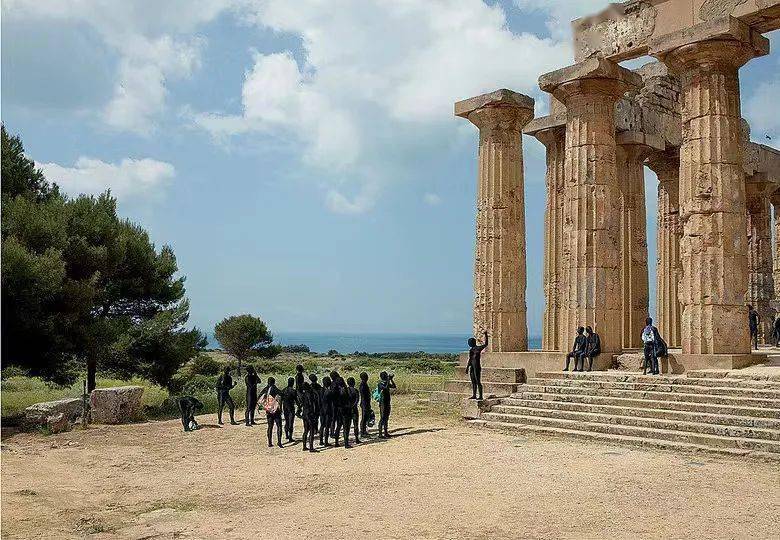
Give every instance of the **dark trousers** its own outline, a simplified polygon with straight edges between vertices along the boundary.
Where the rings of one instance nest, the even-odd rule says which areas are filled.
[[[273,429],[276,425],[277,433],[277,437],[278,445],[282,447],[282,436],[281,432],[282,426],[282,411],[278,411],[273,414],[266,412],[267,422],[267,434],[268,442],[269,446],[272,446],[272,441]]]
[[[577,365],[579,356],[581,352],[582,351],[572,351],[567,354],[566,358],[566,362],[565,371],[569,370],[570,359],[574,359],[574,370],[577,370]]]
[[[185,432],[190,431],[190,423],[195,420],[194,415],[194,409],[189,406],[182,406],[180,403],[181,414],[181,418],[183,426]]]
[[[483,399],[483,389],[481,381],[481,366],[472,366],[469,372],[472,386],[472,397],[477,397],[477,390],[479,393],[479,400]]]
[[[758,348],[758,328],[756,327],[750,327],[750,335],[751,343],[753,344],[753,348],[757,350]]]
[[[370,415],[370,411],[371,411],[370,407],[363,407],[361,404],[360,427],[360,435],[364,436],[368,434],[368,425],[367,425]]]
[[[294,408],[290,408],[289,410],[285,408],[284,411],[284,425],[285,435],[288,441],[293,439],[295,412]]]
[[[582,371],[584,370],[584,366],[586,358],[588,361],[588,367],[587,372],[592,370],[593,361],[597,354],[585,352],[581,352],[579,356],[579,363],[575,362],[575,370]]]
[[[658,361],[657,357],[655,353],[655,346],[653,342],[648,342],[644,344],[644,372],[646,372],[649,368],[652,374],[659,374],[659,368]]]
[[[314,451],[314,436],[317,431],[318,417],[317,415],[303,415],[303,422],[304,429],[303,438],[303,451],[307,450],[307,444],[309,450]]]
[[[251,425],[255,424],[255,411],[257,407],[257,397],[256,393],[254,394],[247,394],[246,406],[245,413],[245,421],[246,425]]]
[[[226,391],[219,391],[218,394],[218,423],[222,424],[222,414],[225,406],[228,407],[230,419],[231,423],[235,423],[234,415],[235,409],[235,405],[230,394]]]
[[[380,402],[379,409],[380,407],[379,433],[379,435],[385,437],[389,436],[388,429],[389,419],[391,411],[391,405],[389,401],[387,402]]]

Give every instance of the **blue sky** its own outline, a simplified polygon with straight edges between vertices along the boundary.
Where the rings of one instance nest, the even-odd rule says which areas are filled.
[[[2,9],[2,119],[9,130],[22,136],[29,156],[69,193],[96,193],[110,187],[119,200],[121,213],[143,223],[158,244],[170,244],[175,250],[191,302],[191,322],[209,331],[225,315],[247,312],[262,316],[275,331],[467,333],[471,317],[477,129],[452,115],[452,102],[504,86],[536,97],[538,114],[546,113],[546,98],[535,85],[539,74],[572,63],[566,22],[608,4],[597,0],[554,1],[406,0],[396,2],[291,0],[5,0]],[[539,335],[543,305],[541,285],[544,172],[543,146],[525,137],[529,332]],[[750,62],[742,71],[744,113],[754,127],[754,138],[763,142],[765,133],[780,141],[778,54]],[[647,170],[650,258],[654,261],[655,177]]]

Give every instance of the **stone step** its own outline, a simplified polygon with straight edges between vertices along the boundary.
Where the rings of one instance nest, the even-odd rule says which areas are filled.
[[[759,452],[742,449],[715,447],[683,442],[672,441],[642,437],[619,435],[574,429],[567,429],[551,427],[545,427],[521,424],[479,420],[473,420],[468,423],[477,426],[483,426],[495,430],[507,433],[530,433],[554,436],[571,437],[586,440],[596,441],[606,444],[614,444],[624,446],[670,450],[677,452],[706,452],[737,456],[750,456],[773,461],[780,460],[780,455],[776,453]]]
[[[432,391],[429,398],[433,402],[456,404],[460,404],[462,400],[467,398],[470,396],[470,392],[468,395],[463,393],[442,391]]]
[[[708,403],[702,403],[633,397],[623,398],[610,396],[579,394],[562,394],[524,391],[513,395],[505,401],[510,404],[512,399],[546,400],[550,401],[583,403],[588,404],[621,406],[628,407],[685,411],[756,417],[774,419],[780,419],[780,410],[760,407],[723,405]]]
[[[567,410],[555,410],[525,406],[496,405],[489,412],[509,415],[536,416],[577,421],[587,423],[616,424],[628,426],[680,431],[713,435],[724,437],[730,437],[758,439],[780,442],[780,429],[764,429],[721,424],[717,423],[707,423],[667,419],[634,415],[632,409],[626,409],[622,415],[586,412]]]
[[[741,416],[730,414],[716,414],[705,412],[639,407],[628,407],[613,405],[606,405],[560,401],[536,400],[523,400],[511,398],[502,400],[502,404],[495,407],[526,407],[556,411],[568,411],[648,418],[656,418],[665,420],[676,421],[706,423],[764,429],[780,430],[780,420],[750,416]]]
[[[575,380],[579,381],[588,380],[624,382],[650,382],[662,384],[693,384],[701,386],[727,386],[731,387],[780,390],[780,381],[743,377],[695,377],[683,375],[663,375],[659,376],[651,375],[644,375],[640,372],[611,371],[593,372],[561,372],[538,372],[534,378],[562,380]],[[723,371],[724,375],[730,372]],[[695,372],[686,372],[690,374]]]
[[[727,405],[738,407],[749,407],[762,408],[773,411],[780,417],[780,400],[776,399],[738,397],[718,395],[669,392],[612,389],[606,388],[593,388],[581,386],[534,385],[522,385],[516,393],[520,394],[533,393],[602,396],[617,398],[644,399],[667,401],[673,401]]]
[[[521,385],[514,383],[508,383],[490,382],[482,380],[484,398],[489,395],[502,396],[507,396],[518,390]],[[467,393],[470,397],[472,394],[472,385],[470,380],[450,380],[445,383],[444,390],[448,392],[463,393]]]
[[[721,370],[717,369],[705,370],[695,370],[687,371],[685,375],[687,378],[702,379],[722,379],[726,378],[747,381],[754,381],[776,383],[780,382],[780,371],[773,368],[771,373],[750,371],[739,372],[738,370]]]
[[[614,435],[671,441],[709,447],[718,447],[780,454],[780,442],[748,438],[726,437],[692,432],[606,423],[588,422],[539,416],[533,416],[513,414],[504,414],[489,412],[482,415],[482,419],[488,422],[497,422],[505,424],[515,424],[583,431],[589,431]]]
[[[525,370],[517,368],[482,367],[481,375],[484,386],[485,382],[505,383],[521,383],[525,381]],[[456,369],[456,380],[470,380],[465,367],[459,366]]]
[[[608,380],[584,379],[552,379],[532,378],[527,381],[528,385],[544,386],[548,385],[563,386],[575,386],[593,388],[605,388],[627,390],[706,394],[745,397],[775,399],[780,400],[780,390],[758,388],[735,387],[725,386],[699,385],[695,384],[695,380],[685,379],[689,384],[683,384],[676,379],[669,380],[647,381],[637,381],[627,382]]]

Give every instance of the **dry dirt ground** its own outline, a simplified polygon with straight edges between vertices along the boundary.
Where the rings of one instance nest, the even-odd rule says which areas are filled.
[[[164,421],[113,427],[104,426],[52,436],[20,433],[2,441],[2,538],[632,538],[777,538],[780,530],[780,465],[755,460],[643,450],[534,436],[513,436],[469,427],[448,416],[416,410],[407,404],[390,424],[395,438],[351,449],[334,448],[316,454],[302,453],[300,444],[281,449],[264,445],[265,426],[216,426],[213,415],[200,418],[208,426],[194,433],[182,433],[179,421]]]

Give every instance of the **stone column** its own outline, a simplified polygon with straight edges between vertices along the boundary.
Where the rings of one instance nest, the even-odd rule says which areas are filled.
[[[770,199],[773,208],[774,224],[774,243],[773,266],[774,296],[774,300],[780,304],[780,189],[771,194]]]
[[[757,47],[763,45],[768,52],[768,42],[760,36],[754,36],[746,25],[735,19],[726,19],[722,22],[708,23],[700,29],[695,27],[682,33],[663,37],[651,44],[651,52],[682,77],[683,101],[681,117],[683,134],[680,169],[680,203],[682,227],[681,256],[684,271],[679,293],[682,304],[682,348],[684,354],[745,354],[750,352],[747,311],[744,300],[748,285],[745,185],[745,176],[742,167],[740,95],[738,68],[758,54]]]
[[[620,203],[621,189],[616,172],[615,103],[626,90],[642,84],[639,76],[607,60],[596,58],[541,76],[540,87],[564,103],[567,109],[564,180],[564,241],[570,251],[566,269],[567,302],[566,343],[572,342],[577,325],[591,325],[600,334],[603,353],[620,352],[622,345],[622,325],[620,223]]]
[[[526,263],[524,207],[524,181],[521,133],[524,126],[534,117],[534,101],[530,97],[504,89],[456,103],[455,114],[470,121],[479,128],[480,134],[478,168],[477,225],[474,284],[475,291],[474,314],[474,333],[478,338],[485,329],[490,333],[490,351],[501,352],[525,351],[528,347],[525,292],[526,288]]]
[[[747,226],[749,281],[746,303],[752,305],[756,309],[760,317],[758,343],[771,343],[772,329],[774,318],[774,311],[771,305],[774,297],[773,259],[772,252],[771,215],[769,193],[772,189],[770,183],[760,181],[760,173],[753,177],[753,181],[747,183],[747,202],[748,222]]]
[[[649,313],[649,280],[647,250],[646,211],[644,181],[644,161],[652,151],[662,149],[663,143],[655,138],[649,145],[648,137],[641,133],[625,132],[617,136],[617,171],[621,189],[621,235],[622,333],[623,337],[622,348],[642,348],[641,332]]]
[[[682,232],[679,220],[679,156],[675,153],[658,153],[651,155],[648,164],[658,177],[657,244],[656,297],[656,321],[659,331],[670,347],[678,349],[681,345],[681,309],[678,292],[678,285],[682,275],[682,268],[680,256],[680,239]]]
[[[566,318],[562,312],[564,299],[561,289],[564,282],[561,275],[563,268],[563,213],[564,191],[565,133],[565,127],[553,127],[533,133],[535,137],[546,146],[546,202],[544,218],[544,241],[543,284],[545,299],[545,309],[543,317],[542,349],[548,351],[563,351],[567,347],[562,343],[561,322]]]

